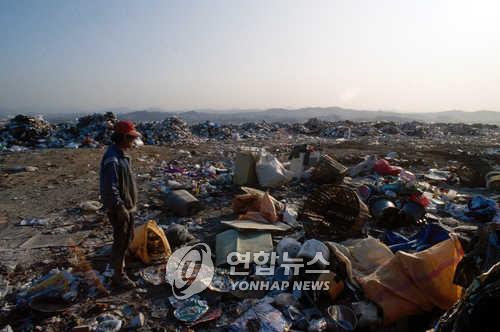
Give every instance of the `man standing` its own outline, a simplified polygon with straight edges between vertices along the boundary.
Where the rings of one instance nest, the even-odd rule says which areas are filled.
[[[126,251],[133,238],[134,224],[134,212],[136,211],[137,193],[137,189],[131,166],[130,157],[125,154],[126,151],[132,148],[134,140],[141,135],[136,130],[134,124],[130,121],[119,121],[115,126],[113,134],[111,138],[113,142],[106,151],[101,161],[100,174],[100,191],[102,203],[107,211],[108,217],[113,228],[113,240],[111,261],[114,272],[111,285],[115,288],[130,289],[135,287],[135,283],[129,279],[124,270]]]

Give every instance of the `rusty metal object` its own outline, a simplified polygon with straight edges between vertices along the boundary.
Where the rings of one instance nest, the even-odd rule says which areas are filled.
[[[321,184],[337,184],[341,182],[345,176],[348,169],[343,165],[334,159],[330,156],[325,154],[321,156],[321,157],[311,176],[311,180],[316,183]]]

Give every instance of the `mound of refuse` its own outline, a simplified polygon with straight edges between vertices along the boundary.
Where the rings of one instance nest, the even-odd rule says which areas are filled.
[[[50,123],[46,121],[41,117],[35,117],[23,115],[18,115],[10,120],[0,132],[0,137],[2,141],[6,142],[6,145],[17,145],[34,147],[45,142],[45,140],[53,134],[54,128]]]
[[[0,253],[0,328],[18,331],[118,331],[122,330],[287,331],[496,331],[494,311],[500,301],[500,240],[499,171],[495,169],[496,159],[469,158],[453,161],[436,159],[434,153],[418,155],[400,148],[394,151],[387,146],[358,150],[354,144],[345,153],[342,144],[326,144],[316,135],[309,143],[297,144],[296,137],[270,142],[258,138],[298,129],[318,135],[330,129],[333,143],[369,136],[407,137],[400,125],[391,122],[367,123],[313,121],[302,125],[255,123],[231,126],[204,123],[191,126],[176,117],[164,121],[138,124],[147,144],[175,143],[196,140],[195,147],[171,149],[166,158],[147,149],[132,157],[141,170],[137,175],[141,202],[134,216],[135,229],[126,264],[126,272],[138,287],[131,292],[116,292],[110,263],[112,228],[95,191],[74,207],[74,197],[68,197],[67,208],[42,217],[24,216],[12,227],[0,229],[3,247]],[[76,140],[109,132],[106,121],[113,122],[112,118],[84,117],[76,124],[56,129]],[[39,162],[39,168],[20,165],[0,167],[5,179],[35,178],[40,179],[49,166]],[[98,178],[88,172],[75,171],[67,162],[61,168],[66,173],[75,172],[78,181]],[[235,133],[257,139],[248,144],[216,141],[231,137]],[[429,132],[441,136],[439,126],[428,126]],[[482,185],[469,187],[477,178],[483,178]],[[62,151],[71,155],[86,156],[80,152]],[[0,213],[0,225],[9,222]],[[36,190],[36,182],[25,191]]]
[[[177,143],[196,143],[207,139],[218,141],[248,139],[266,140],[294,135],[304,138],[310,137],[326,139],[339,143],[347,141],[365,144],[393,143],[397,141],[412,144],[420,140],[425,144],[485,144],[490,145],[500,140],[500,131],[497,125],[453,123],[437,123],[381,121],[357,122],[344,120],[335,121],[313,118],[303,123],[294,123],[257,121],[238,124],[224,124],[211,121],[189,124],[180,117],[170,117],[161,121],[143,122],[137,123],[137,128],[143,135],[144,144],[155,145]],[[78,118],[76,122],[51,124],[41,117],[20,115],[0,124],[0,149],[14,152],[23,151],[29,148],[64,148],[97,147],[110,144],[114,125],[119,119],[112,111],[102,114],[97,113]]]
[[[104,114],[94,114],[79,118],[76,127],[78,131],[80,138],[84,138],[89,137],[104,144],[109,144],[114,125],[117,121],[116,115],[112,112],[108,112]]]
[[[183,140],[192,140],[193,138],[188,124],[183,120],[177,117],[170,117],[160,122],[156,121],[152,122],[140,123],[137,127],[138,131],[142,133],[144,142],[147,144],[155,144],[168,143]]]
[[[201,123],[191,126],[191,130],[193,134],[203,138],[218,139],[227,139],[231,137],[232,131],[231,126],[223,125],[209,121]]]

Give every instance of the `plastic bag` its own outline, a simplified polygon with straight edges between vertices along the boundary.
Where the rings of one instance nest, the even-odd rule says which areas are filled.
[[[466,211],[466,215],[472,218],[476,221],[483,222],[490,222],[497,213],[497,204],[495,200],[487,198],[481,195],[476,195],[471,198],[468,203],[468,211]]]
[[[278,187],[286,183],[292,179],[293,173],[287,170],[279,161],[279,160],[270,154],[267,153],[263,153],[260,158],[256,165],[256,170],[257,176],[259,183],[262,187]]]
[[[261,214],[268,220],[272,222],[276,222],[278,220],[278,216],[273,202],[268,192],[266,192],[261,202],[260,211]]]
[[[233,201],[233,209],[236,213],[240,213],[244,212],[244,214],[240,215],[238,219],[243,220],[251,220],[259,222],[274,222],[278,221],[277,206],[276,201],[267,191],[260,196],[256,194],[237,195]]]
[[[161,256],[162,259],[167,259],[172,253],[169,243],[162,229],[157,225],[155,221],[151,220],[146,223],[136,228],[135,227],[134,238],[129,248],[144,264],[149,264]],[[152,247],[152,241],[155,241],[153,249]],[[157,253],[155,252],[159,250],[162,252]],[[155,253],[151,252],[154,248]]]
[[[250,211],[260,211],[261,207],[262,200],[266,192],[254,188],[246,187],[240,187],[246,193],[241,195],[236,195],[232,202],[233,211],[237,214],[241,214]],[[275,199],[271,196],[269,196],[275,207],[276,211],[280,211],[284,209],[284,204]]]
[[[387,160],[383,159],[380,159],[375,162],[373,169],[375,172],[381,175],[389,175],[396,176],[401,172],[402,168],[397,166],[390,165],[390,164]]]
[[[378,239],[368,236],[367,238],[361,239],[350,239],[339,244],[330,242],[329,248],[334,248],[335,256],[343,261],[348,258],[349,264],[358,276],[363,275],[367,275],[375,271],[380,266],[395,256],[388,247]],[[341,252],[345,258],[339,257]]]
[[[272,332],[283,332],[288,330],[290,326],[289,322],[281,312],[268,303],[264,302],[260,302],[245,312],[228,327],[228,331],[245,331],[250,329],[249,326],[255,327],[255,329],[261,332],[267,331]]]
[[[288,206],[287,206],[284,211],[283,214],[283,221],[289,225],[293,227],[298,227],[299,225],[298,220],[297,222],[298,215],[297,211],[294,209]]]
[[[455,234],[450,234],[450,239],[442,242],[426,250],[413,254],[400,251],[391,259],[378,268],[374,273],[358,279],[367,298],[378,304],[384,311],[384,324],[389,324],[401,318],[431,310],[435,307],[445,310],[450,308],[459,298],[463,288],[452,283],[457,264],[463,258],[463,252],[460,242]]]
[[[240,195],[236,195],[232,202],[232,206],[234,213],[238,214],[247,212],[248,211],[256,211],[260,210],[260,205],[261,199],[257,195],[247,194],[242,194]]]
[[[70,302],[75,300],[78,294],[79,281],[77,277],[76,277],[68,271],[64,270],[60,271],[56,269],[35,281],[26,292],[25,297],[28,301],[37,298],[58,298]]]

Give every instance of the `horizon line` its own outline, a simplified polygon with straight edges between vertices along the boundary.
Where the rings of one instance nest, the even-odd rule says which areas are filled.
[[[307,109],[327,109],[336,108],[342,110],[358,112],[377,112],[401,114],[427,114],[453,112],[473,113],[482,112],[493,112],[498,113],[500,110],[490,110],[486,109],[474,110],[454,109],[435,111],[408,111],[375,109],[365,109],[347,108],[339,106],[310,106],[289,108],[285,107],[251,108],[193,108],[176,110],[168,109],[164,109],[160,107],[136,108],[124,107],[105,107],[98,109],[88,110],[90,109],[70,109],[66,111],[63,109],[54,108],[40,109],[31,109],[28,107],[6,108],[0,107],[0,113],[19,112],[18,114],[27,113],[36,113],[57,114],[62,113],[66,114],[87,113],[113,112],[119,114],[138,112],[151,112],[174,113],[201,112],[239,112],[243,113],[248,112],[264,112],[272,110],[276,110],[295,111]]]

